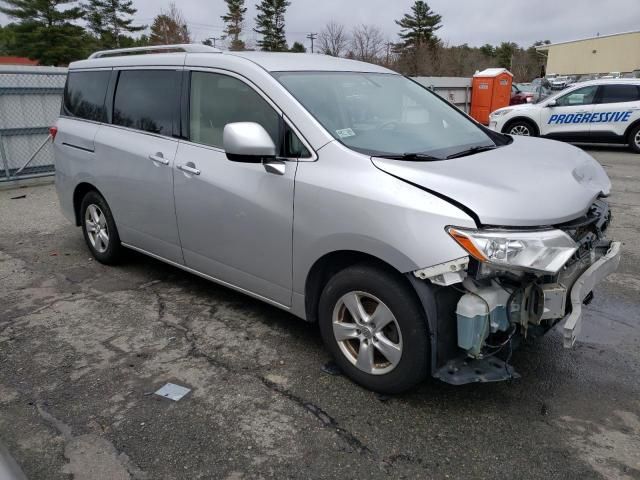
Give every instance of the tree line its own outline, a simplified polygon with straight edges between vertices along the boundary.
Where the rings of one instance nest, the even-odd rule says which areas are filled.
[[[12,23],[0,28],[0,54],[22,56],[36,60],[45,65],[65,65],[72,61],[83,58],[95,50],[138,46],[191,43],[193,38],[184,15],[174,2],[154,17],[150,26],[135,24],[136,9],[132,0],[0,0],[0,11],[12,19]],[[327,23],[318,35],[319,53],[377,63],[409,75],[471,76],[477,69],[498,66],[510,69],[519,80],[527,80],[540,75],[543,62],[535,49],[539,42],[525,49],[511,42],[504,42],[497,46],[488,44],[481,47],[472,47],[466,44],[454,46],[446,43],[436,35],[442,24],[442,17],[431,9],[424,0],[416,0],[407,14],[395,21],[399,29],[397,42],[389,41],[378,26],[364,24],[348,29],[342,24],[334,21]],[[306,52],[305,46],[301,42],[287,43],[285,17],[291,0],[260,0],[256,6],[257,12],[252,30],[258,35],[255,44],[248,40],[245,32],[247,7],[244,0],[225,0],[226,12],[221,18],[225,26],[222,38],[216,39],[205,39],[203,43],[211,45],[219,39],[230,50],[260,49],[266,51],[283,51]]]
[[[504,42],[496,46],[487,43],[481,47],[472,47],[467,44],[459,45],[450,45],[437,36],[437,32],[442,26],[442,16],[433,11],[427,3],[421,0],[417,0],[403,17],[395,22],[399,28],[399,41],[393,42],[386,39],[381,29],[374,25],[359,25],[349,30],[342,24],[333,21],[328,23],[319,34],[320,47],[321,53],[377,63],[407,75],[416,76],[443,76],[470,77],[478,70],[493,67],[507,68],[514,74],[517,81],[527,81],[544,74],[544,60],[538,53],[535,47],[544,44],[549,44],[550,40],[538,41],[526,49],[512,42]]]

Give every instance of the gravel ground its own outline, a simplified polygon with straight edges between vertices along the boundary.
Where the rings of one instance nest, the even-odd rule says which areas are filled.
[[[620,270],[599,287],[587,315],[583,334],[573,351],[562,349],[561,335],[556,331],[514,353],[513,363],[523,378],[514,382],[454,387],[432,380],[410,393],[386,399],[358,387],[343,377],[327,375],[320,370],[329,359],[320,342],[318,329],[274,308],[133,252],[124,264],[113,269],[91,260],[80,232],[61,216],[52,184],[0,191],[0,438],[30,479],[124,479],[381,478],[640,479],[640,241],[640,157],[621,150],[589,149],[610,173],[615,188],[611,200],[615,216],[610,235],[625,242]],[[193,389],[177,403],[150,394],[169,381]]]

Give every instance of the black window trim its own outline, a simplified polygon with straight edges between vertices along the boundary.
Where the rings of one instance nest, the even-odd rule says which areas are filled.
[[[317,161],[318,156],[315,150],[278,105],[261,89],[253,82],[242,74],[234,71],[221,68],[189,65],[184,68],[181,104],[179,138],[184,142],[192,145],[225,153],[224,148],[195,142],[190,139],[190,103],[191,75],[194,72],[210,73],[214,74],[225,75],[236,79],[244,83],[266,101],[271,108],[278,114],[279,119],[278,150],[281,150],[284,143],[284,132],[287,127],[291,129],[304,145],[309,152],[311,156],[302,158],[292,157],[284,157],[278,156],[278,159],[286,161]]]

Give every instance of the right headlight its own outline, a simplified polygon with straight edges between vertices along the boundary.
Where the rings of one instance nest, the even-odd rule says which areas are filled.
[[[577,244],[564,232],[560,230],[526,231],[502,230],[477,230],[454,227],[447,227],[447,231],[452,238],[475,259],[481,262],[489,264],[495,267],[507,269],[526,270],[542,274],[555,274],[561,269],[577,250]]]

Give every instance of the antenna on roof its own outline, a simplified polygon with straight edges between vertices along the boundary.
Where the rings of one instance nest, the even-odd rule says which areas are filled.
[[[92,54],[87,58],[93,59],[117,56],[143,54],[166,53],[176,53],[180,52],[185,53],[222,53],[222,51],[216,48],[201,44],[176,44],[172,45],[160,45],[140,47],[125,48],[99,51]]]

